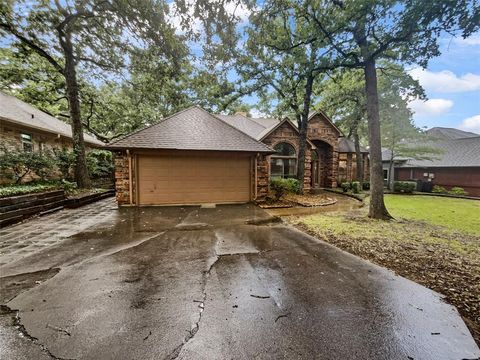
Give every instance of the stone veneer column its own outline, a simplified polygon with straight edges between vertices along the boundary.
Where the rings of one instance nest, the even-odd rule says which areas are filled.
[[[269,164],[267,156],[261,154],[257,159],[257,194],[256,201],[264,201],[268,195],[269,185],[269,168],[268,164]]]
[[[114,152],[115,170],[115,180],[116,200],[119,205],[129,205],[129,179],[128,158],[125,152]]]

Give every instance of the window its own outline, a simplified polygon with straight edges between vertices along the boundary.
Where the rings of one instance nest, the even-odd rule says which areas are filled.
[[[383,176],[385,181],[388,180],[388,170],[384,169],[383,172]]]
[[[280,143],[274,146],[275,154],[271,156],[271,178],[292,178],[296,177],[297,169],[297,158],[295,148],[291,145],[287,143]]]
[[[33,148],[32,135],[30,134],[21,133],[21,137],[22,145],[24,151],[29,151],[29,152],[33,151]]]

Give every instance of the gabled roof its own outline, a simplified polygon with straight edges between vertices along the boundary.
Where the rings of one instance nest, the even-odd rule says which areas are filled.
[[[139,130],[109,144],[107,148],[114,150],[117,149],[160,149],[193,150],[232,151],[258,152],[273,153],[274,151],[262,143],[212,114],[197,106],[193,106],[170,116],[155,124]]]
[[[429,155],[432,160],[419,160],[408,158],[395,158],[396,161],[404,161],[399,166],[408,168],[417,167],[423,168],[434,167],[480,167],[480,136],[467,138],[450,140],[433,141],[422,145],[428,146],[438,150],[441,153]],[[382,155],[382,161],[388,161],[390,158],[383,158],[383,152]],[[386,151],[384,155],[388,155]]]
[[[72,139],[72,133],[70,125],[34,107],[13,96],[4,93],[0,91],[0,119],[26,127],[64,136]],[[84,133],[84,139],[86,143],[97,145],[103,145],[105,144],[88,134]]]
[[[343,153],[355,153],[355,145],[353,141],[345,137],[339,137],[338,140],[338,152]],[[360,153],[369,153],[369,151],[363,147],[361,145],[360,149]]]
[[[441,127],[434,127],[425,131],[431,137],[440,140],[452,140],[466,138],[476,137],[480,136],[480,135],[470,132],[459,130],[460,129]]]
[[[270,130],[276,127],[281,121],[277,119],[271,118],[252,118],[239,114],[233,115],[214,115],[216,116],[225,122],[243,132],[256,139],[260,141],[264,136]]]
[[[314,117],[317,115],[319,115],[321,116],[329,122],[334,129],[338,132],[340,136],[343,136],[343,134],[341,130],[336,126],[329,116],[328,116],[321,110],[318,110],[314,111],[309,114],[308,121],[309,121]]]

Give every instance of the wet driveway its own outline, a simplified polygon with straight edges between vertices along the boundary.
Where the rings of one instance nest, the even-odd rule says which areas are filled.
[[[281,223],[273,222],[267,213],[252,205],[222,206],[211,209],[193,207],[137,208],[117,209],[109,199],[84,208],[51,215],[61,218],[56,229],[33,230],[53,219],[48,216],[17,225],[2,234],[10,243],[0,255],[1,297],[0,328],[0,359],[315,359],[471,359],[479,357],[480,353],[455,309],[444,303],[436,293],[344,252]],[[21,232],[23,227],[30,227],[33,233],[21,239],[29,245],[15,248],[15,237],[7,237],[13,231]],[[54,232],[53,236],[38,240],[46,231]]]

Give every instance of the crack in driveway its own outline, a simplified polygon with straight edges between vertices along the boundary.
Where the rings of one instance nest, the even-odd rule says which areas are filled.
[[[25,338],[29,340],[37,346],[46,354],[50,357],[55,360],[76,360],[72,358],[64,358],[56,356],[43,344],[40,343],[38,338],[35,337],[28,333],[27,329],[25,327],[21,322],[21,319],[19,315],[19,310],[12,309],[6,305],[0,305],[0,314],[6,315],[10,315],[13,320],[13,325]]]
[[[218,254],[216,249],[218,244],[220,240],[217,233],[216,236],[217,241],[213,248],[213,255],[210,259],[210,263],[208,264],[207,269],[203,271],[202,286],[202,296],[201,300],[193,300],[194,302],[198,302],[199,311],[197,321],[195,321],[191,329],[185,337],[182,343],[175,348],[164,360],[172,360],[177,359],[181,352],[184,347],[190,342],[200,329],[200,324],[205,307],[205,303],[207,299],[207,283],[213,268],[220,259],[224,257],[239,256],[247,255],[252,254],[256,255],[260,255],[265,251],[238,252]]]

